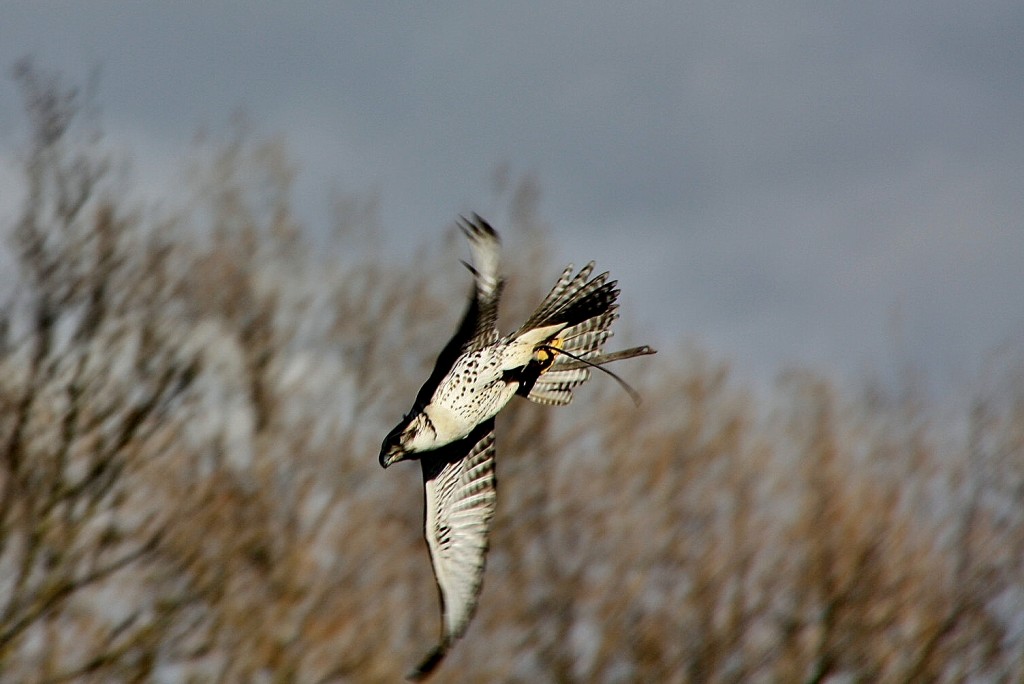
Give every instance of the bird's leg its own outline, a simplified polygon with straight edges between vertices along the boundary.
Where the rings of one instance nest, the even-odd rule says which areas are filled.
[[[537,350],[546,350],[553,355],[560,354],[568,356],[584,366],[591,367],[607,374],[617,381],[620,385],[630,396],[638,407],[641,402],[640,395],[627,383],[615,373],[603,367],[603,364],[619,358],[629,358],[636,355],[656,353],[648,347],[639,347],[608,355],[598,362],[592,362],[565,350],[558,346],[541,344],[537,346]]]
[[[503,378],[507,382],[516,381],[519,385],[516,394],[526,397],[530,394],[538,378],[551,367],[557,355],[557,351],[561,349],[563,342],[559,337],[550,342],[539,345],[535,348],[533,356],[527,365],[506,372]]]
[[[536,362],[540,367],[539,373],[543,373],[547,371],[553,363],[557,352],[562,349],[563,341],[561,338],[556,338],[548,342],[535,347],[532,363]]]

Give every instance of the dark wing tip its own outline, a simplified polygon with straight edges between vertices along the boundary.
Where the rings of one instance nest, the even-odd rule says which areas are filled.
[[[428,653],[418,666],[405,677],[410,681],[421,681],[427,678],[438,666],[446,654],[448,649],[446,643],[441,643]]]
[[[457,224],[460,229],[467,237],[472,239],[473,235],[484,235],[499,241],[497,233],[491,225],[477,213],[473,212],[468,219],[466,216],[460,215]]]
[[[480,230],[492,236],[496,236],[496,232],[490,224],[477,213],[473,211],[472,215],[473,221]]]

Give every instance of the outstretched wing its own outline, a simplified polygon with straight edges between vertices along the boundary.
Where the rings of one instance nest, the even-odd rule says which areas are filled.
[[[431,651],[409,677],[415,680],[426,676],[437,666],[453,642],[463,634],[475,610],[481,589],[491,521],[495,510],[496,497],[494,423],[493,418],[480,425],[466,438],[423,456],[421,460],[425,487],[425,535],[440,596],[442,619],[441,639],[437,647]]]
[[[500,274],[500,241],[494,229],[477,214],[473,214],[471,219],[460,217],[459,227],[468,239],[472,256],[472,265],[466,264],[475,278],[473,299],[477,308],[473,329],[462,350],[476,349],[492,344],[498,339],[497,320],[498,306],[503,285],[503,280]]]
[[[459,328],[438,356],[433,370],[417,395],[416,402],[420,406],[428,404],[437,387],[454,365],[459,356],[464,352],[479,349],[495,342],[499,336],[496,324],[498,308],[503,282],[500,273],[500,239],[492,227],[478,215],[473,214],[471,219],[460,217],[459,226],[469,241],[473,264],[465,264],[474,275],[474,289]]]

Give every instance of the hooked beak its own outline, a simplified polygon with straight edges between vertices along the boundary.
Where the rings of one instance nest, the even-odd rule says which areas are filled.
[[[382,449],[379,457],[379,461],[382,468],[386,468],[392,464],[403,459],[404,454],[400,447],[394,445]]]
[[[403,445],[402,435],[408,426],[408,414],[402,422],[395,426],[382,442],[379,460],[381,467],[386,469],[390,465],[407,457],[409,452]]]

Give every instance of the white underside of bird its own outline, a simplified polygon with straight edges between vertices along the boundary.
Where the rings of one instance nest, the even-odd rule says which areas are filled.
[[[466,437],[477,425],[497,415],[516,394],[520,386],[519,378],[509,376],[535,359],[537,345],[554,338],[566,325],[553,325],[529,331],[516,338],[506,339],[482,350],[465,354],[453,366],[447,378],[436,390],[431,401],[422,410],[434,429],[421,431],[409,444],[415,451],[428,451]]]

